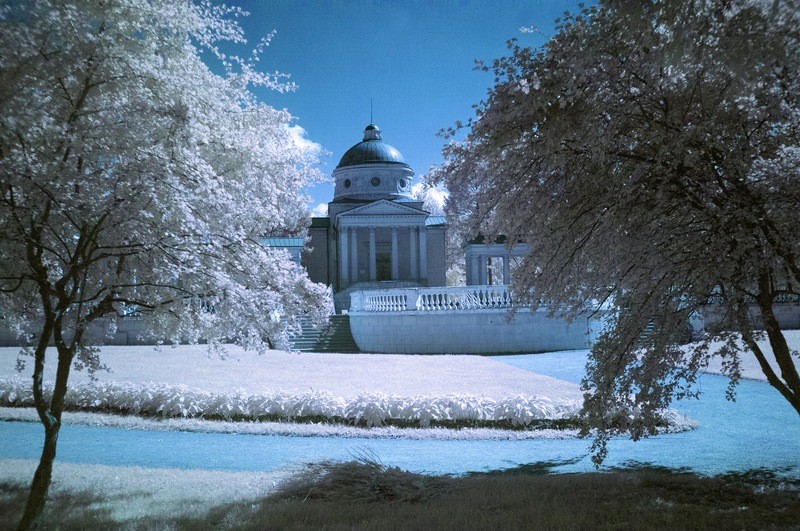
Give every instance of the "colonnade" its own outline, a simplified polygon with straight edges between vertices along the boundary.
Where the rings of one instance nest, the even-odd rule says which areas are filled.
[[[470,273],[468,280],[468,285],[489,285],[489,260],[492,258],[502,258],[503,262],[502,279],[502,285],[509,285],[511,280],[510,269],[510,252],[499,256],[497,254],[485,255],[472,255]]]
[[[339,266],[340,289],[359,280],[358,257],[359,229],[367,231],[369,240],[368,253],[368,263],[369,281],[377,281],[377,244],[375,227],[339,227]],[[408,250],[410,278],[406,280],[420,281],[427,278],[427,234],[424,226],[394,226],[389,227],[391,234],[391,280],[400,280],[399,230],[408,230],[409,249]]]
[[[502,284],[507,285],[511,284],[511,259],[527,256],[530,252],[530,245],[522,243],[517,243],[511,246],[504,243],[470,243],[465,246],[466,270],[466,279],[467,285],[487,285],[497,283],[490,273],[490,264],[492,259],[502,259],[503,263],[502,270]],[[497,270],[492,266],[493,271]]]

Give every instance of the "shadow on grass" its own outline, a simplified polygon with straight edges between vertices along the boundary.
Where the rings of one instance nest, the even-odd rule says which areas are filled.
[[[639,463],[604,472],[557,474],[551,472],[570,461],[548,461],[527,464],[507,470],[461,476],[428,476],[386,466],[370,457],[344,462],[328,462],[312,465],[280,486],[274,495],[259,501],[229,504],[192,517],[146,518],[120,524],[109,520],[103,513],[82,514],[78,511],[98,498],[85,494],[69,495],[48,506],[48,517],[62,529],[78,528],[179,529],[439,529],[569,528],[592,529],[697,529],[760,528],[797,529],[800,522],[800,478],[785,477],[785,470],[755,470],[706,478],[683,469],[676,470]],[[0,513],[18,512],[17,505],[24,502],[24,493],[3,484]]]
[[[112,523],[107,509],[94,507],[104,499],[101,494],[82,491],[80,492],[52,492],[47,501],[40,526],[43,529],[99,529],[107,527]],[[0,529],[16,529],[23,513],[29,489],[27,485],[21,485],[17,483],[0,483]]]
[[[234,522],[240,529],[315,529],[323,527],[341,529],[496,529],[511,528],[658,529],[783,528],[796,529],[800,520],[800,492],[789,483],[773,482],[768,470],[705,478],[683,469],[673,470],[635,462],[625,468],[605,472],[553,474],[554,469],[572,461],[548,461],[532,463],[506,470],[460,476],[426,476],[386,467],[375,461],[363,460],[315,465],[282,486],[274,495],[248,507],[239,505],[220,508],[211,512],[205,521],[208,525],[224,527]],[[787,487],[764,491],[762,478],[774,485]],[[193,527],[197,522],[178,521],[178,527]]]
[[[473,472],[468,474],[468,476],[476,477],[487,476],[496,477],[513,476],[542,476],[556,473],[556,468],[563,466],[574,464],[582,460],[582,457],[562,460],[548,460],[518,465],[507,469],[494,470],[486,472]]]

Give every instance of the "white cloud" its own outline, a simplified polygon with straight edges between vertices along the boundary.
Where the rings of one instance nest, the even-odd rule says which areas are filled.
[[[328,207],[327,203],[320,203],[312,209],[312,215],[316,217],[324,217],[328,215]]]
[[[302,151],[309,153],[319,154],[323,152],[322,146],[306,137],[306,130],[298,125],[290,125],[288,130],[294,144],[298,146]]]
[[[449,194],[447,190],[438,186],[431,188],[426,187],[425,183],[420,182],[413,185],[411,191],[413,196],[421,200],[428,199],[436,204],[443,209],[445,201]]]
[[[449,192],[443,188],[438,186],[430,189],[429,192],[430,196],[439,206],[443,208],[445,201],[449,195]]]

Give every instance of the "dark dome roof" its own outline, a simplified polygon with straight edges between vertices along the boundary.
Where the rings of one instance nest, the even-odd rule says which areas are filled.
[[[342,157],[337,167],[343,167],[371,163],[393,163],[406,164],[404,159],[400,152],[394,147],[382,141],[379,128],[375,124],[370,124],[365,129],[363,140],[349,149]]]

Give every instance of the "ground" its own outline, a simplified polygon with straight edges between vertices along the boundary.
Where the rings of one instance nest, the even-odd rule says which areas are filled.
[[[232,347],[226,360],[207,356],[201,347],[164,348],[157,352],[150,347],[107,347],[101,355],[112,372],[99,374],[101,381],[161,382],[223,392],[240,388],[252,393],[264,392],[278,388],[295,394],[320,389],[346,398],[365,393],[383,393],[405,395],[467,395],[492,397],[497,399],[521,393],[542,395],[554,399],[573,399],[579,395],[578,385],[512,367],[495,359],[475,356],[399,356],[271,352],[261,357]],[[184,514],[193,515],[234,502],[257,500],[274,491],[276,484],[297,471],[284,469],[268,473],[140,468],[64,463],[57,460],[54,469],[53,493],[100,492],[104,496],[92,505],[107,511],[112,520],[121,521],[145,516],[168,517]],[[33,460],[7,459],[0,461],[0,484],[23,486],[29,482],[36,464]],[[72,413],[64,417],[67,423],[108,423],[142,429],[141,419],[98,414]],[[0,348],[0,376],[14,376],[17,348]],[[35,412],[25,408],[1,408],[0,419],[35,419]],[[764,380],[755,361],[746,356],[743,372],[745,376]],[[180,430],[191,429],[192,419],[175,419],[173,425],[161,423],[162,428]],[[800,332],[792,331],[787,334],[793,349],[800,345]],[[74,372],[72,384],[88,381],[84,372]],[[238,423],[215,423],[216,426],[230,426]],[[320,429],[307,425],[300,430]],[[349,430],[356,429],[342,426],[334,429]],[[713,363],[710,371],[719,371]],[[418,433],[436,430],[413,430]]]
[[[473,356],[429,356],[299,353],[271,351],[262,356],[227,345],[225,359],[209,354],[203,346],[153,347],[112,347],[102,348],[101,359],[111,370],[97,374],[100,382],[154,382],[192,387],[209,391],[228,392],[238,389],[251,393],[261,393],[280,390],[290,393],[325,391],[348,399],[368,392],[407,396],[430,396],[465,395],[487,397],[497,400],[522,394],[546,396],[555,399],[579,400],[581,393],[576,384],[529,372],[487,357]],[[103,491],[105,498],[92,506],[108,512],[111,518],[121,521],[142,516],[164,516],[196,513],[199,506],[207,509],[232,502],[259,498],[273,491],[276,484],[294,471],[284,469],[268,473],[206,471],[128,467],[64,463],[56,460],[54,468],[53,492]],[[183,430],[255,430],[259,433],[304,434],[315,432],[345,436],[357,428],[342,426],[324,426],[209,422],[191,419],[175,419],[157,426]],[[65,423],[88,424],[109,424],[134,428],[153,429],[153,423],[135,417],[65,412]],[[21,484],[31,480],[36,464],[33,460],[2,460],[0,483]],[[18,348],[0,348],[0,376],[14,376]],[[36,421],[35,412],[30,408],[0,408],[0,418]],[[71,385],[81,385],[90,381],[85,371],[72,371]],[[453,437],[464,436],[466,432],[436,430],[426,434]],[[472,436],[489,438],[498,436],[491,430],[477,430]],[[48,366],[44,380],[54,379],[53,366]],[[502,437],[525,437],[525,432],[510,432]],[[33,368],[29,362],[22,376],[27,377]],[[373,435],[385,436],[388,432],[371,430]],[[412,430],[410,436],[419,436],[424,430]]]
[[[408,355],[297,353],[270,351],[263,355],[231,345],[225,346],[226,359],[207,352],[205,346],[182,346],[172,347],[135,347],[111,346],[101,348],[101,360],[111,371],[97,373],[99,381],[157,382],[225,392],[240,389],[250,393],[256,393],[279,390],[291,393],[302,393],[310,391],[328,391],[337,396],[351,398],[363,393],[379,393],[405,396],[467,394],[498,399],[519,394],[534,394],[573,399],[582,398],[577,385],[508,366],[491,358],[472,355]],[[18,348],[0,348],[0,376],[14,375]],[[74,384],[88,381],[88,374],[84,371],[72,371],[69,383]],[[49,363],[45,372],[45,380],[54,380],[54,365]],[[32,374],[32,364],[29,357],[24,375]],[[55,355],[55,348],[49,348],[47,354],[51,360]]]

